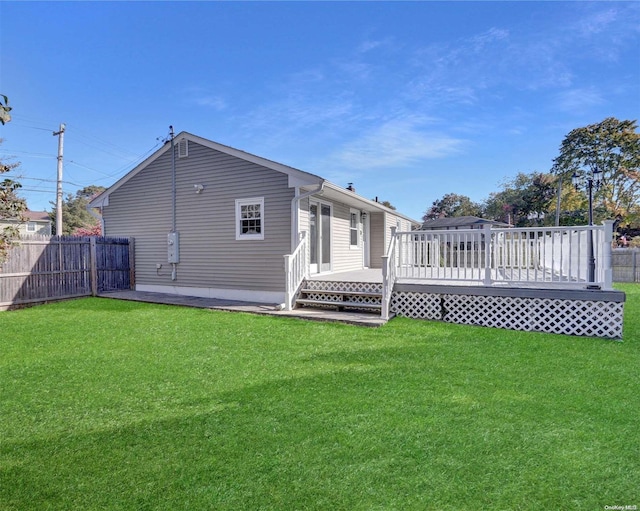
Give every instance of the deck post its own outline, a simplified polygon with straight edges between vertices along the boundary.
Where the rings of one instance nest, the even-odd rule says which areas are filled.
[[[613,230],[614,220],[604,220],[604,230],[601,250],[602,252],[602,261],[600,262],[600,266],[603,272],[602,278],[603,282],[603,288],[606,290],[611,290],[613,289],[612,285],[613,281],[612,275],[613,271],[612,266],[612,250]]]
[[[386,254],[382,256],[382,281],[381,318],[386,321],[389,319],[390,311],[391,295],[393,291],[393,285],[395,281],[397,268],[396,256],[397,244],[397,229],[395,226],[391,228],[391,237],[388,250]]]
[[[484,262],[484,275],[483,284],[486,286],[491,286],[491,251],[492,247],[491,230],[491,224],[485,224],[483,227],[483,246],[485,259]]]
[[[293,276],[292,277],[291,260],[292,256],[293,255],[289,254],[284,255],[285,277],[285,293],[284,310],[288,311],[291,310],[291,302],[292,300],[291,291]]]

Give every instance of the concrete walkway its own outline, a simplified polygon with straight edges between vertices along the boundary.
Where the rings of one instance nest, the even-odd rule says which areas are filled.
[[[180,295],[127,290],[100,293],[98,297],[151,303],[182,306],[234,312],[241,312],[303,319],[316,321],[337,322],[370,327],[378,327],[387,323],[378,315],[370,313],[345,312],[307,308],[301,308],[290,311],[278,310],[278,304],[268,304],[253,302],[246,302],[221,299],[196,297]]]

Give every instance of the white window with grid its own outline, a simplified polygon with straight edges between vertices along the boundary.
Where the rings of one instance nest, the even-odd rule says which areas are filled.
[[[236,240],[264,240],[264,197],[258,198],[236,199]]]
[[[32,233],[37,231],[37,226],[35,222],[28,222],[26,227],[26,231]]]
[[[350,209],[350,248],[355,249],[359,248],[359,241],[360,219],[360,210]]]

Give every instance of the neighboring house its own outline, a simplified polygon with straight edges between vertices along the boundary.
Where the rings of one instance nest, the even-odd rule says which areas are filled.
[[[391,228],[407,231],[420,226],[419,222],[315,175],[184,132],[174,138],[174,153],[170,141],[108,189],[89,203],[102,211],[104,236],[126,236],[135,238],[136,289],[141,290],[282,304],[285,296],[285,273],[284,256],[293,252],[301,236],[309,236],[309,273],[324,273],[382,267],[382,259],[391,238]]]
[[[447,217],[429,220],[424,222],[421,227],[422,230],[438,230],[477,229],[482,229],[487,224],[497,227],[511,227],[509,224],[497,221],[494,221],[473,216],[463,216],[459,217]]]
[[[23,213],[24,221],[20,220],[6,219],[0,219],[0,229],[10,226],[18,226],[19,232],[21,236],[28,235],[36,235],[51,236],[51,222],[48,211],[30,211],[28,210]]]

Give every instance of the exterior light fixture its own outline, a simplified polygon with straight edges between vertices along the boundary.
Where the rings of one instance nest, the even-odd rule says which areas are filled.
[[[600,189],[603,181],[603,171],[595,166],[585,180],[584,173],[579,173],[574,170],[571,180],[577,192],[581,186],[586,185],[586,189],[588,196],[588,225],[593,227],[593,197],[594,187],[596,191]],[[588,268],[588,282],[593,283],[595,279],[595,261],[593,245],[593,232],[590,228],[587,240]]]

